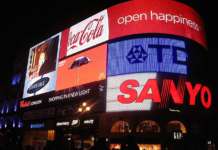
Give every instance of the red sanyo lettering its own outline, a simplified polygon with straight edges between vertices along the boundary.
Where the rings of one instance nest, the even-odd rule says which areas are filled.
[[[194,106],[196,103],[196,97],[199,92],[201,88],[201,84],[196,84],[194,88],[193,88],[191,83],[190,82],[186,82],[186,84],[187,90],[190,96],[189,101],[189,105],[190,105]]]
[[[183,104],[183,98],[184,94],[182,94],[182,90],[181,92],[179,87],[176,87],[176,86],[173,81],[174,80],[164,80],[164,82],[169,82],[169,91],[172,98],[175,104]]]
[[[137,98],[137,91],[134,89],[132,88],[140,86],[139,85],[139,84],[137,80],[128,80],[126,81],[125,81],[121,84],[120,89],[121,92],[124,93],[129,94],[129,97],[127,98],[126,99],[125,95],[118,95],[118,100],[120,103],[127,104],[134,102]]]
[[[102,22],[104,18],[104,16],[99,17],[101,18],[94,19],[87,24],[84,29],[84,30],[78,32],[74,34],[73,32],[70,32],[68,40],[68,46],[73,49],[74,48],[79,47],[77,46],[82,45],[101,36],[103,32],[103,26]]]
[[[145,100],[143,99],[152,99],[154,103],[155,102],[161,102],[160,94],[159,93],[157,80],[153,79],[149,79],[151,80],[148,80],[146,84],[144,85],[143,89],[138,98],[136,101],[137,103],[141,103]]]
[[[212,97],[211,93],[208,87],[204,86],[201,91],[201,102],[206,109],[209,109],[212,103],[212,99],[211,101]],[[207,100],[205,96],[205,95],[207,94]]]
[[[160,91],[158,87],[158,83],[156,79],[151,79],[146,82],[141,92],[138,94],[135,88],[139,87],[140,83],[136,80],[127,80],[122,83],[120,87],[120,91],[125,95],[118,95],[117,99],[120,103],[127,104],[134,103],[132,102],[138,103],[142,103],[144,100],[149,99],[157,103],[161,103],[161,100]],[[199,93],[200,93],[200,99],[202,104],[204,108],[209,109],[212,103],[212,97],[209,88],[200,84],[196,84],[193,86],[190,82],[186,81],[185,84],[185,88],[187,89],[189,97],[189,105],[193,107],[196,103],[196,98]],[[176,86],[173,80],[169,80],[167,79],[162,81],[170,83],[169,86],[169,92],[172,99],[175,104],[179,104],[180,105],[184,103],[184,91],[180,90],[180,87],[176,87]]]

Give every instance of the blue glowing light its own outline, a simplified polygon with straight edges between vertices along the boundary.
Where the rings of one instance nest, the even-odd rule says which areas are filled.
[[[14,85],[20,84],[19,83],[21,79],[21,74],[17,74],[13,76],[11,84]]]
[[[16,124],[14,119],[13,121],[13,125],[12,123],[13,128],[15,128]]]
[[[2,106],[1,110],[1,114],[4,114],[4,106]]]
[[[44,123],[38,123],[36,124],[30,124],[30,128],[32,129],[43,128],[45,126]]]
[[[9,111],[9,106],[7,104],[6,109],[6,113],[10,112]]]
[[[18,124],[18,128],[22,128],[23,126],[23,124],[21,120],[19,120]]]
[[[142,72],[162,72],[169,73],[180,74],[187,75],[187,59],[188,57],[186,51],[185,42],[181,40],[172,39],[168,38],[157,38],[139,38],[116,42],[109,44],[108,59],[108,66],[107,75],[111,76],[123,74]]]
[[[14,112],[16,112],[18,108],[18,102],[16,101],[14,105]]]

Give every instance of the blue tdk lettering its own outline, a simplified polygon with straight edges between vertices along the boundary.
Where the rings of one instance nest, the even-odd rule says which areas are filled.
[[[188,58],[185,47],[185,43],[184,41],[166,38],[141,38],[139,39],[134,39],[117,42],[110,44],[109,43],[108,64],[108,76],[123,74],[142,72],[161,72],[178,74],[182,74],[187,75],[187,58]]]
[[[139,63],[144,63],[148,55],[146,51],[145,51],[141,45],[135,45],[134,47],[133,45],[130,51],[126,57],[130,64]]]

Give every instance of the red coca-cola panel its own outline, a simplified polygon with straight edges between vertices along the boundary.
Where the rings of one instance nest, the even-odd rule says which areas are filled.
[[[170,34],[185,37],[195,41],[206,47],[205,33],[202,20],[196,12],[191,8],[183,4],[170,0],[135,0],[127,2],[108,8],[109,28],[109,39],[112,39],[120,37],[134,34],[151,33]]]
[[[59,59],[64,59],[62,58],[67,57],[75,54],[85,50],[102,43],[108,40],[109,37],[108,22],[107,10],[104,10],[100,12],[78,23],[67,29],[62,32],[62,36],[60,50],[60,55]]]

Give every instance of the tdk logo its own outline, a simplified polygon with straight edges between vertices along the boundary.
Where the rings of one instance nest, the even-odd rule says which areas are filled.
[[[186,46],[184,41],[180,40],[165,38],[140,38],[136,39],[132,39],[113,43],[109,45],[108,61],[108,76],[120,75],[123,74],[149,72],[158,72],[178,74],[187,75],[188,71],[187,70],[187,64],[188,58]]]
[[[148,55],[146,51],[145,51],[141,45],[134,45],[130,50],[127,56],[126,57],[130,64],[138,63],[142,63],[145,62],[146,59]]]

